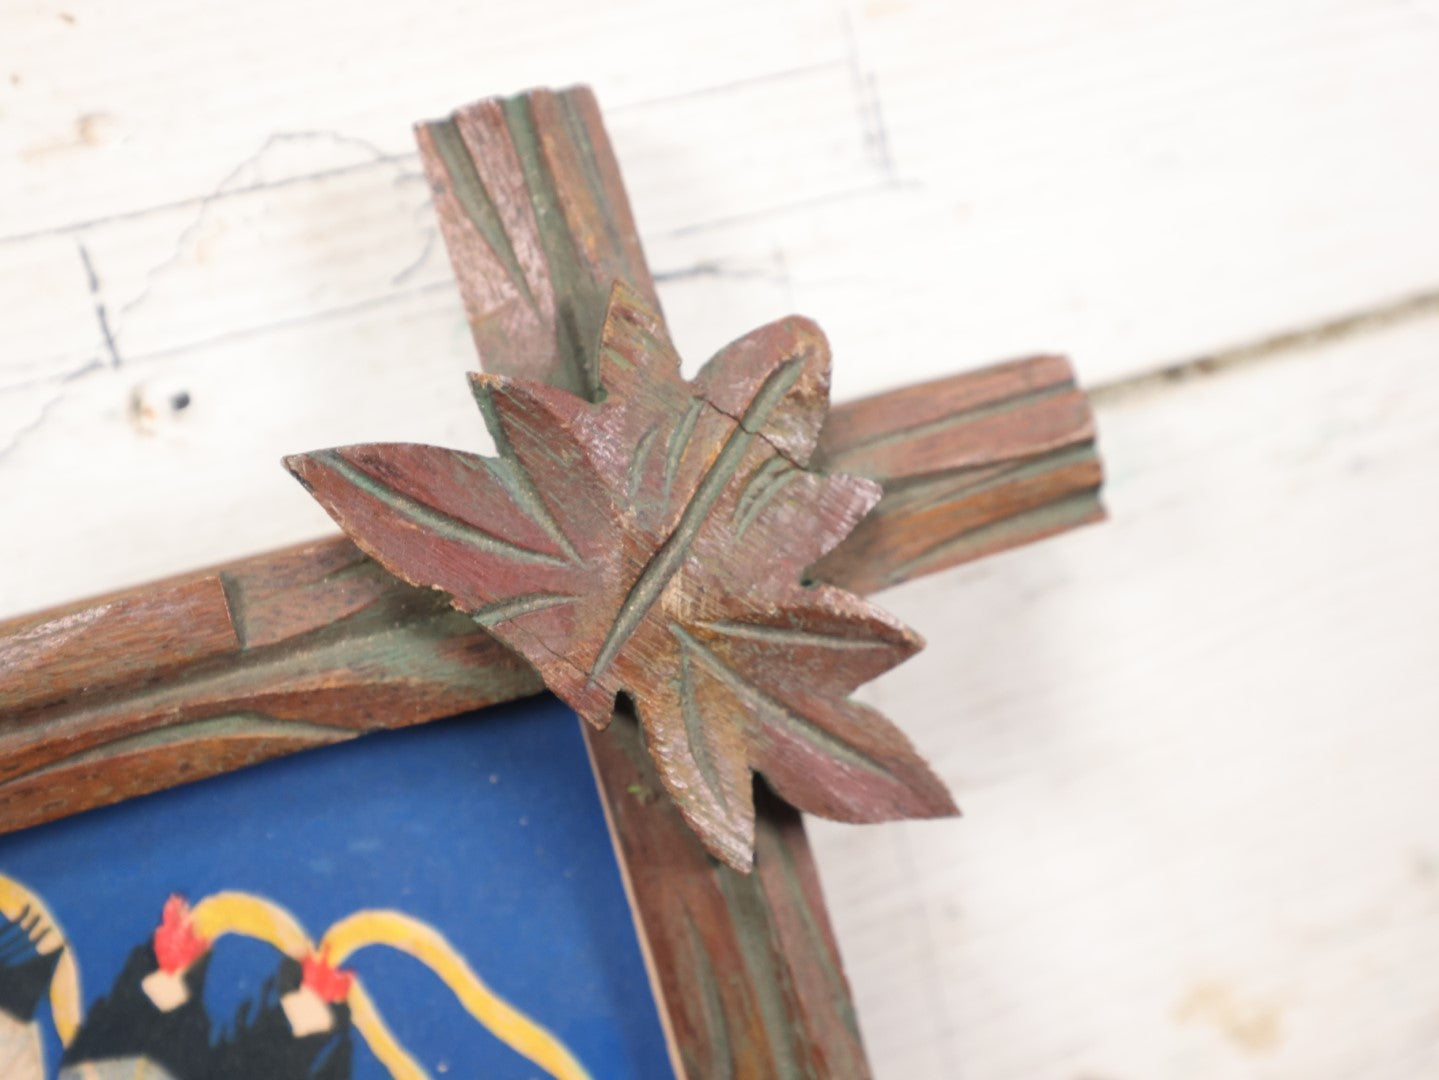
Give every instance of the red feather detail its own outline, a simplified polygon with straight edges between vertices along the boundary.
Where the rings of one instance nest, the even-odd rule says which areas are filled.
[[[302,960],[302,984],[309,988],[325,1001],[335,1003],[343,1001],[347,998],[354,981],[353,973],[331,965],[328,960],[328,947],[322,947],[319,953],[313,953]]]
[[[173,974],[184,970],[206,953],[211,943],[195,930],[189,904],[179,894],[170,896],[164,906],[161,925],[157,928],[153,936],[153,948],[160,968],[167,973]]]

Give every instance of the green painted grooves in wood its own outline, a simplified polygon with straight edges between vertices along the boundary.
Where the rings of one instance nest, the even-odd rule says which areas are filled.
[[[646,430],[637,441],[635,451],[631,459],[627,477],[627,497],[630,501],[634,500],[642,485],[651,449],[660,428],[656,423]]]
[[[572,146],[599,222],[604,230],[607,243],[606,249],[614,258],[624,261],[625,246],[616,226],[615,215],[609,205],[587,126],[577,110],[577,91],[566,91],[558,94],[555,99],[561,114],[570,145]],[[626,277],[633,277],[632,271],[627,267]],[[638,285],[637,280],[630,283]]]
[[[1095,487],[1015,514],[1003,519],[943,540],[888,569],[876,568],[877,589],[897,585],[922,575],[1060,533],[1104,518],[1104,510],[1099,501],[1097,482]]]
[[[685,644],[685,639],[681,637],[679,650],[680,664],[680,698],[682,719],[690,751],[702,776],[715,799],[722,809],[728,810],[728,799],[709,750],[704,729],[704,719],[700,712],[694,695],[693,664]]]
[[[473,396],[496,446],[499,458],[481,458],[486,466],[515,502],[526,514],[565,554],[572,563],[579,563],[582,558],[554,517],[528,470],[518,459],[494,402],[492,386],[477,378],[471,384]]]
[[[692,401],[671,434],[666,447],[665,466],[662,494],[666,499],[670,496],[675,478],[700,414],[704,407],[705,401],[697,396]]]
[[[703,1020],[704,1029],[678,1045],[687,1080],[751,1076],[777,1080],[819,1080],[796,994],[792,965],[807,961],[784,951],[773,906],[758,873],[740,874],[701,851],[676,853],[673,883],[646,862],[639,918],[642,930],[672,961],[658,972],[662,998],[681,1001],[691,1017]],[[624,859],[652,859],[680,841],[699,849],[699,844],[667,796],[662,803],[647,803],[643,815],[630,812],[628,824],[617,836]],[[604,733],[584,727],[585,738],[615,746],[626,764],[621,783],[663,792],[639,722],[619,711]],[[774,810],[760,807],[756,848],[768,851],[787,842],[770,815]],[[704,915],[703,934],[691,914],[692,904]],[[866,1076],[862,1059],[848,1075]],[[731,944],[739,948],[739,964],[735,964]],[[769,796],[763,786],[755,794]]]
[[[593,665],[592,676],[599,677],[634,631],[683,563],[693,542],[713,508],[738,469],[753,439],[801,375],[803,362],[797,359],[784,362],[767,377],[685,507],[673,532],[660,547],[637,579],[622,604]]]
[[[995,491],[1008,488],[1018,490],[1033,482],[1057,476],[1070,469],[1093,469],[1096,493],[1100,468],[1097,453],[1092,443],[1060,448],[1017,460],[972,466],[891,481],[885,485],[883,498],[874,511],[875,516],[908,512],[911,508],[929,512],[946,504],[975,499]]]
[[[844,650],[863,651],[895,648],[895,643],[871,636],[872,632],[868,627],[856,627],[864,636],[853,638],[840,635],[831,635],[789,627],[731,621],[715,621],[697,625],[727,636],[766,642],[779,646],[814,647],[832,650]]]
[[[593,401],[599,388],[594,351],[611,282],[618,277],[649,289],[647,270],[632,264],[634,245],[625,244],[616,220],[621,214],[628,222],[628,206],[615,208],[583,109],[585,90],[515,96],[498,102],[505,130],[515,151],[528,196],[554,302],[555,355],[559,363],[555,384]],[[539,316],[539,306],[496,205],[481,176],[459,122],[452,118],[426,125],[459,206],[531,309]],[[603,251],[596,257],[574,234],[580,225],[595,232]]]
[[[526,615],[558,606],[575,603],[579,598],[573,594],[535,593],[515,597],[488,605],[472,613],[472,617],[476,623],[482,626],[489,627]]]
[[[569,560],[512,543],[441,511],[387,485],[350,463],[333,451],[321,451],[308,456],[316,463],[335,472],[350,484],[386,506],[400,516],[445,539],[464,544],[486,553],[519,562],[562,567],[570,565]]]
[[[715,880],[726,904],[739,946],[747,982],[767,1036],[769,1056],[764,1075],[779,1080],[809,1080],[816,1077],[813,1061],[801,1043],[802,1032],[794,1003],[795,994],[790,967],[777,938],[774,919],[757,873],[741,875],[727,866],[719,865],[714,868]]]
[[[263,702],[268,697],[325,685],[324,697],[343,713],[341,703],[353,695],[356,716],[377,687],[386,684],[413,694],[415,702],[450,713],[527,696],[544,688],[532,669],[480,631],[436,593],[395,582],[394,590],[357,612],[312,631],[211,662],[190,666],[175,676],[140,687],[122,687],[79,704],[55,706],[16,718],[0,739],[10,757],[31,745],[77,743],[81,734],[95,734],[76,753],[112,745],[105,733],[128,728],[132,735],[149,735],[218,715],[262,718],[265,723],[289,725],[265,712]],[[317,730],[359,732],[367,726],[346,727],[312,724]],[[0,777],[0,797],[6,784],[34,768]],[[414,724],[435,717],[431,711],[406,718]],[[473,651],[457,644],[467,637],[476,642]]]
[[[694,1044],[687,1041],[681,1049],[685,1057],[685,1067],[693,1079],[732,1077],[736,1075],[734,1059],[730,1044],[732,1038],[713,964],[700,936],[689,909],[686,905],[681,912],[689,958],[690,983],[698,989],[698,1002],[706,1029],[706,1044],[709,1048],[709,1060],[703,1069],[693,1058]]]
[[[741,541],[749,529],[765,510],[790,484],[801,476],[802,472],[784,457],[775,457],[765,464],[779,463],[777,468],[760,483],[746,489],[736,508],[735,537],[736,542]]]
[[[945,432],[957,430],[990,418],[1022,410],[1051,399],[1077,392],[1073,382],[1065,381],[945,415],[936,419],[911,426],[879,433],[867,439],[848,445],[826,457],[822,464],[827,471],[858,471],[865,476],[862,461],[876,451],[893,445],[907,443]],[[875,475],[874,479],[886,479]]]
[[[699,657],[713,676],[738,696],[749,701],[760,715],[766,716],[774,723],[801,740],[814,746],[828,757],[842,761],[856,768],[893,780],[891,772],[862,751],[831,732],[813,723],[736,672],[718,656],[677,623],[670,626],[671,633]]]
[[[451,189],[465,214],[486,242],[532,310],[538,312],[538,308],[511,242],[492,199],[485,186],[456,122],[451,119],[428,124],[428,128],[451,183]]]
[[[811,571],[817,578],[857,592],[874,592],[932,572],[1105,518],[1099,496],[1103,470],[1093,443],[1087,442],[1004,463],[973,466],[888,482],[881,501],[851,535],[815,564]],[[918,549],[911,542],[911,517],[930,523],[928,542]],[[935,528],[932,522],[949,520],[944,529]]]
[[[599,386],[593,346],[598,339],[609,282],[602,288],[583,270],[556,187],[555,180],[540,143],[532,100],[525,96],[506,99],[502,105],[506,125],[519,160],[534,213],[554,295],[558,355],[564,377],[561,387],[593,401]]]
[[[757,859],[774,854],[785,893],[783,907],[797,915],[804,930],[809,954],[817,960],[830,990],[830,1004],[857,1045],[862,1042],[857,1015],[847,982],[840,968],[832,937],[820,926],[819,918],[804,889],[791,847],[781,839],[771,846],[766,845],[762,852],[757,852]],[[760,821],[768,828],[763,807],[766,800],[760,802],[761,810]]]
[[[238,712],[177,723],[124,737],[84,749],[8,777],[6,784],[34,779],[51,773],[133,753],[147,753],[175,747],[212,741],[231,742],[299,741],[309,745],[321,745],[344,741],[358,736],[363,732],[307,722],[283,720],[258,712]]]

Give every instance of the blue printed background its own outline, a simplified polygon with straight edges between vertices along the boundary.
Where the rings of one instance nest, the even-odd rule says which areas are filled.
[[[132,948],[150,939],[167,896],[176,891],[195,901],[221,890],[243,890],[268,898],[294,913],[314,939],[341,917],[363,908],[398,908],[443,932],[493,990],[557,1035],[595,1078],[671,1076],[661,1028],[574,713],[546,696],[423,727],[377,735],[141,799],[0,839],[0,870],[36,891],[58,919],[78,961],[86,1006],[107,991]],[[474,1021],[432,973],[412,958],[381,947],[358,952],[352,964],[400,1042],[433,1075],[528,1077],[542,1074]],[[275,972],[277,956],[269,946],[228,936],[217,943],[205,987],[206,1005],[219,1026]],[[356,1080],[388,1076],[355,1032]],[[52,1076],[60,1053],[45,1005],[40,1018],[50,1040],[46,1059]]]

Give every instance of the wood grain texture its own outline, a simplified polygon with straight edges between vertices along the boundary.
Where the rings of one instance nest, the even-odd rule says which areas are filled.
[[[7,10],[4,39],[14,44],[1,149],[9,162],[0,236],[46,232],[56,243],[46,302],[19,306],[4,329],[4,364],[62,371],[96,353],[97,329],[69,229],[171,207],[142,226],[83,228],[114,315],[195,219],[201,199],[224,189],[150,300],[123,318],[121,349],[149,350],[144,338],[183,326],[201,336],[266,323],[288,302],[359,304],[403,292],[415,279],[389,284],[432,227],[429,213],[395,215],[396,194],[423,197],[423,184],[396,185],[415,165],[404,131],[476,83],[519,89],[579,72],[601,91],[653,265],[663,277],[710,265],[714,270],[660,283],[684,351],[704,356],[728,339],[728,328],[803,309],[854,350],[839,388],[846,399],[950,371],[963,359],[1010,356],[1046,343],[1076,350],[1086,385],[1389,300],[1439,284],[1439,220],[1432,211],[1439,138],[1423,104],[1439,96],[1434,0],[1400,4],[1175,0],[1157,12],[1112,3],[1078,12],[1059,0],[997,7],[972,0],[841,3],[822,0],[699,0],[683,5],[553,0],[496,19],[487,7],[440,0],[362,12],[338,0],[255,0],[242,14],[176,0],[144,0],[144,18],[97,6],[67,23],[48,8]],[[335,293],[332,277],[369,262],[373,288]],[[231,228],[219,239],[212,228],[258,216],[280,231]],[[890,262],[895,236],[924,236],[897,266]],[[328,77],[356,56],[367,57],[364,78]],[[275,185],[240,213],[229,196]],[[274,219],[292,195],[310,214]],[[318,41],[327,63],[306,68]],[[162,103],[193,101],[185,115]]]
[[[216,574],[121,595],[104,602],[73,604],[69,609],[7,624],[0,640],[0,668],[6,679],[0,686],[0,710],[18,710],[79,696],[116,683],[154,681],[174,669],[237,651],[242,646],[229,612],[222,579]]]
[[[604,732],[583,724],[620,865],[671,1043],[672,1061],[679,1076],[868,1076],[868,1069],[831,936],[822,950],[809,943],[783,951],[762,875],[739,876],[713,862],[664,791],[639,724],[622,720]],[[541,329],[542,340],[555,336],[573,355],[559,360],[537,349],[510,359],[485,356],[489,320],[504,322],[504,316],[482,312],[482,325],[475,326],[476,303],[467,304],[483,364],[597,397],[602,348],[591,363],[591,342],[555,327]],[[814,1006],[824,1028],[851,1016],[850,1037],[828,1051],[807,1037],[801,1004],[783,991],[795,982],[790,972],[831,966],[839,981]],[[470,231],[456,225],[452,215],[444,230],[457,276],[464,282],[471,273],[483,283],[492,275],[492,262],[469,255]],[[442,172],[435,164],[444,136],[438,143],[420,128],[421,151],[443,206],[445,177],[467,174],[462,165],[446,161]],[[662,488],[669,488],[683,465],[688,433],[660,461]],[[578,134],[551,126],[545,133],[544,143],[607,142],[602,127]],[[538,211],[553,199],[553,173],[519,194]],[[548,225],[560,235],[546,246],[561,253],[555,271],[561,286],[567,267],[566,228],[551,213]],[[811,921],[823,923],[823,903],[817,894],[782,897],[781,906],[803,905]],[[636,429],[621,446],[643,459],[645,433]],[[693,408],[683,410],[691,426],[723,418]],[[496,115],[497,105],[482,103],[460,111],[456,116]],[[802,828],[788,833],[788,849],[808,854]],[[592,293],[593,283],[582,278],[575,284],[581,305]],[[513,237],[490,241],[490,251],[516,246]],[[762,817],[748,826],[756,833],[769,831],[772,823]],[[608,246],[617,253],[631,244],[611,237]],[[497,111],[513,113],[521,106],[511,101]],[[570,175],[571,186],[582,187],[581,178]],[[589,98],[587,89],[566,96]],[[598,706],[609,709],[612,692]]]
[[[603,733],[582,724],[651,976],[671,1040],[671,1057],[678,1076],[692,1080],[715,1074],[742,1077],[830,1077],[863,1080],[870,1075],[851,1000],[816,878],[809,890],[773,895],[768,890],[774,871],[767,865],[746,876],[712,862],[675,807],[656,795],[652,764],[638,724],[620,724]],[[787,807],[759,807],[754,826],[756,836],[765,835],[766,864],[784,857],[797,866],[811,863],[803,825]],[[781,926],[796,920],[821,928],[817,940],[799,941],[781,934]],[[816,998],[797,999],[793,987],[828,978],[827,992]]]
[[[434,596],[393,580],[346,541],[329,541],[225,565],[194,579],[222,585],[226,616],[208,629],[240,649],[179,664],[153,683],[126,669],[50,704],[11,712],[0,721],[0,828],[13,829],[382,726],[422,721],[535,691],[540,684],[528,666]],[[675,874],[633,874],[630,882],[641,927],[676,1034],[679,1065],[701,1076],[718,1061],[738,1075],[865,1075],[867,1070],[802,830],[792,810],[762,798],[756,827],[757,869],[746,878],[709,861],[671,807],[646,815],[653,827],[623,826],[622,863],[675,868]],[[869,472],[903,477],[974,461],[974,448],[962,449],[967,423],[908,433],[899,419],[914,403],[906,398],[861,408],[824,445],[831,456],[851,449]],[[632,813],[633,791],[660,791],[654,775],[634,772],[647,762],[634,724],[605,745],[590,737],[597,762],[613,761],[614,775],[601,774],[611,814]],[[1073,416],[1029,412],[1031,446],[1004,444],[1006,458],[1040,457],[1073,440]],[[1031,364],[955,383],[951,403],[1009,400]],[[556,331],[528,356],[549,376],[583,386],[586,370],[563,356],[577,337]],[[471,305],[475,341],[504,341],[485,320],[511,318],[510,309]],[[529,135],[541,142],[577,137],[600,160],[595,129],[550,128]],[[922,571],[914,558],[890,567],[872,550],[876,576],[893,581]],[[19,640],[54,615],[0,626],[0,641]],[[1000,542],[1014,545],[1031,537],[1032,520],[1024,516]],[[75,658],[89,651],[84,635],[73,635],[63,643]],[[1041,361],[1032,378],[1055,380],[1054,362]],[[916,465],[906,473],[905,441],[916,447]],[[675,921],[671,916],[685,906],[705,917]],[[891,447],[882,453],[862,445],[873,436]],[[163,594],[190,587],[188,579],[159,587]],[[729,978],[736,955],[747,978]],[[492,263],[478,259],[476,274],[494,273]],[[576,160],[576,153],[556,150],[556,160]],[[475,241],[460,221],[461,244]],[[968,422],[981,422],[990,414],[979,408]]]
[[[676,344],[698,359],[745,327],[797,310],[819,319],[837,348],[840,400],[1041,348],[1070,348],[1086,387],[1327,323],[1439,284],[1438,6],[1433,2],[1183,0],[1167,5],[898,2],[555,0],[510,10],[438,0],[395,6],[257,0],[243,7],[142,0],[128,5],[5,6],[16,84],[5,83],[4,233],[45,232],[0,246],[0,448],[0,516],[45,538],[1,540],[0,619],[322,535],[324,513],[275,470],[283,452],[376,438],[470,445],[474,409],[455,388],[468,365],[468,329],[439,246],[409,275],[434,226],[406,133],[409,123],[477,92],[583,75],[596,83]],[[932,641],[874,700],[905,721],[965,800],[963,825],[819,828],[821,871],[880,1077],[1373,1077],[1437,1076],[1435,873],[1434,823],[1436,535],[1434,395],[1414,393],[1439,351],[1432,319],[1407,347],[1368,331],[1335,363],[1306,343],[1278,388],[1257,365],[1223,380],[1183,379],[1119,412],[1098,403],[1114,526],[931,577],[906,590],[902,613]],[[1265,1055],[1235,1047],[1216,1023],[1171,1017],[1195,968],[1225,981],[1241,1013],[1278,1005],[1280,1043]],[[106,354],[77,243],[87,248],[126,366],[61,380]],[[133,392],[190,391],[194,404],[139,432],[126,411]]]
[[[755,771],[796,808],[855,823],[954,814],[953,802],[898,727],[849,697],[859,686],[904,661],[922,645],[916,635],[849,591],[806,579],[806,570],[852,530],[881,497],[880,486],[859,476],[807,468],[828,409],[829,349],[817,326],[797,316],[756,330],[731,343],[688,382],[658,311],[628,285],[615,281],[597,347],[595,402],[552,384],[492,374],[474,376],[474,394],[500,454],[494,458],[416,444],[365,444],[295,455],[286,464],[355,542],[389,571],[413,585],[434,587],[537,669],[549,688],[596,728],[605,728],[620,697],[633,703],[667,794],[713,856],[746,873],[753,860]],[[543,355],[533,364],[552,376],[558,369]]]
[[[156,610],[159,626],[171,626],[172,598],[191,594],[194,581],[226,584],[225,623],[192,627],[202,639],[239,640],[243,649],[173,667],[153,685],[125,674],[43,709],[8,710],[0,719],[0,829],[8,831],[381,727],[425,721],[539,691],[541,683],[530,667],[429,592],[399,583],[341,538],[270,553],[117,597],[0,625],[0,650],[18,657],[20,640],[82,611]],[[646,829],[630,824],[638,805],[654,804],[663,788],[632,717],[622,717],[604,737],[589,737],[652,966],[687,1075],[772,1075],[773,1061],[798,1063],[796,1075],[867,1076],[842,972],[801,823],[779,800],[758,800],[755,873],[745,877],[709,860],[675,810],[649,806]],[[825,454],[877,473],[909,473],[900,452],[913,395],[900,391],[835,411],[844,423],[821,436]],[[1056,363],[1043,359],[955,377],[952,403],[1005,400],[1017,383],[1054,381]],[[1021,430],[1034,444],[1005,442],[1006,457],[1041,457],[1074,439],[1075,423],[1046,411]],[[965,422],[925,435],[924,471],[977,458],[966,427],[985,418],[971,411]],[[872,547],[841,584],[915,576],[920,568]],[[91,640],[76,632],[46,655],[59,665],[91,663]],[[1015,528],[994,538],[1000,546],[1017,546],[1044,535],[1034,516],[1018,514]],[[879,463],[863,451],[898,428],[902,434]],[[885,514],[888,492],[874,513]]]
[[[16,776],[0,784],[0,828],[8,831],[312,745],[330,728],[285,736],[262,725],[279,708],[296,721],[343,724],[353,715],[356,729],[432,719],[539,689],[538,676],[463,617],[442,607],[428,590],[411,590],[379,569],[349,542],[338,538],[281,550],[75,605],[0,623],[0,682],[8,699],[0,714],[0,761],[55,744],[42,763],[51,764],[70,749],[90,755],[69,780]],[[128,764],[105,757],[104,745],[144,732],[151,741],[171,740],[186,756],[173,770],[127,780]],[[868,424],[894,412],[886,403],[903,390],[835,411],[856,418],[842,430],[821,435],[828,453],[838,455],[871,439]],[[873,546],[835,582],[864,592],[866,579],[896,581],[920,572],[918,564]],[[991,537],[1000,548],[1018,546],[1045,535],[1042,516],[1018,514],[1015,529]],[[956,377],[982,395],[1015,378],[1008,365]],[[1035,457],[1071,436],[1068,422],[1054,429],[1032,428]],[[425,658],[412,685],[406,681],[406,656]],[[942,440],[965,446],[966,427],[948,427]],[[184,728],[188,722],[230,716],[225,727]],[[941,542],[949,536],[939,521],[925,541]],[[137,650],[127,658],[109,647],[118,640]],[[316,642],[327,645],[324,654],[301,659]],[[387,716],[382,701],[393,702],[402,714]],[[889,504],[888,491],[873,513],[883,516]],[[947,455],[955,461],[972,454],[972,448]],[[893,456],[886,468],[905,471]],[[1003,503],[1005,486],[991,490]],[[224,749],[244,744],[243,754]]]
[[[485,5],[417,0],[402,12],[322,0],[256,0],[239,13],[180,0],[138,0],[145,15],[96,7],[65,23],[51,9],[8,6],[2,22],[17,61],[5,76],[0,268],[0,513],[47,528],[46,544],[11,544],[0,581],[2,618],[320,536],[324,515],[299,493],[274,497],[273,460],[299,447],[386,438],[466,446],[471,410],[452,389],[467,363],[466,328],[407,128],[484,85],[512,89],[582,75],[598,88],[670,326],[684,356],[705,357],[743,328],[798,310],[820,322],[837,346],[836,400],[848,400],[1044,347],[1069,350],[1086,387],[1297,330],[1439,288],[1439,131],[1424,104],[1439,97],[1436,2],[1178,0],[1155,12],[1119,3],[1000,5],[944,0],[702,0],[682,5],[552,0],[495,18]],[[137,392],[153,404],[154,423],[139,431],[126,406]],[[103,303],[122,365],[113,368],[96,306]],[[84,505],[87,528],[68,528],[66,507]],[[316,41],[335,65],[303,63]],[[331,77],[363,55],[364,77]],[[181,389],[194,404],[174,414],[166,402]]]
[[[869,1073],[842,970],[814,875],[802,826],[782,804],[767,806],[758,816],[756,832],[767,836],[756,858],[756,873],[745,876],[710,861],[673,803],[661,796],[639,724],[612,723],[607,731],[584,728],[663,1014],[669,1018],[674,1065],[682,1076],[868,1077]],[[829,445],[832,458],[853,446],[859,459],[871,424],[888,440],[901,426],[910,401],[855,415]],[[538,352],[508,371],[571,386],[605,382],[581,355],[560,364]],[[908,437],[915,456],[927,467],[964,459],[935,448],[948,442],[942,423],[945,407],[924,419],[941,427],[938,432]],[[812,444],[804,443],[802,411],[779,431],[778,450],[798,443],[804,464]],[[598,125],[577,133],[552,126],[545,135],[556,142],[582,141],[591,147],[605,137]],[[472,264],[481,280],[491,273],[491,261],[464,256],[452,259],[462,281]],[[885,460],[877,446],[871,447],[872,466],[898,471],[902,451]],[[618,444],[643,448],[645,429],[640,425]],[[920,563],[907,556],[893,577],[917,573]],[[526,194],[537,208],[552,196],[543,186]],[[1046,429],[1041,451],[1072,436],[1055,437]],[[439,151],[421,135],[422,154],[431,158]],[[460,116],[495,109],[484,105],[461,110]],[[474,238],[462,229],[454,239],[463,246]],[[743,395],[728,414],[737,417],[745,406]],[[598,355],[601,364],[610,352],[603,338]],[[476,330],[476,341],[489,340],[486,326]],[[632,245],[609,238],[619,252]],[[432,162],[427,167],[432,177],[443,176]],[[572,335],[560,344],[585,344]],[[447,173],[466,172],[450,163]],[[951,387],[961,401],[965,391]],[[485,317],[504,322],[500,313]],[[623,383],[625,364],[616,375]]]
[[[457,111],[450,119],[417,125],[416,135],[443,235],[481,361],[491,373],[520,375],[592,398],[599,386],[593,344],[599,338],[612,283],[621,279],[658,304],[614,157],[592,93],[579,89],[563,92],[540,90],[509,99],[489,99]]]
[[[374,730],[416,723],[536,692],[541,686],[530,668],[429,591],[412,588],[388,575],[347,541],[337,539],[280,551],[44,616],[0,624],[0,680],[12,698],[0,715],[0,831],[9,831]]]
[[[885,497],[846,539],[815,566],[815,576],[864,594],[1103,518],[1099,492],[1102,476],[1090,406],[1065,357],[1050,356],[1016,361],[911,387],[835,408],[822,433],[818,459],[823,467],[857,473],[882,483]]]
[[[709,857],[667,797],[635,716],[620,712],[603,734],[585,729],[624,878],[672,1044],[678,1074],[691,1080],[714,1077],[829,1077],[858,1080],[869,1075],[855,1013],[799,814],[760,785],[756,789],[755,870],[745,875]]]

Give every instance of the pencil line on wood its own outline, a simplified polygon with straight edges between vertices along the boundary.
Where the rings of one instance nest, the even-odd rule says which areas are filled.
[[[738,78],[715,84],[628,102],[605,104],[604,108],[607,116],[652,106],[712,96],[730,91],[782,82],[822,72],[843,69],[849,66],[848,58],[834,58]]]
[[[155,204],[136,209],[88,218],[42,229],[8,234],[0,238],[0,246],[50,237],[65,236],[102,226],[133,221],[176,210],[191,209],[241,196],[291,187],[364,172],[390,165],[418,162],[418,153],[406,152],[283,178],[218,189],[207,193]],[[245,163],[255,160],[252,155]]]
[[[238,171],[255,161],[276,139],[317,134],[312,132],[282,132],[271,136],[259,152],[249,155],[209,192],[124,211],[77,220],[37,230],[15,232],[0,237],[0,246],[50,237],[70,235],[95,227],[133,221],[157,214],[196,207],[241,196],[295,187],[314,181],[322,181],[358,174],[393,165],[418,165],[420,155],[414,151],[387,153],[370,146],[375,156],[371,159],[270,180],[230,186],[230,181]],[[673,93],[606,105],[606,114],[613,115],[690,99],[707,97],[740,89],[777,83],[850,66],[849,59],[835,58]],[[340,140],[364,142],[351,136],[326,132]]]

